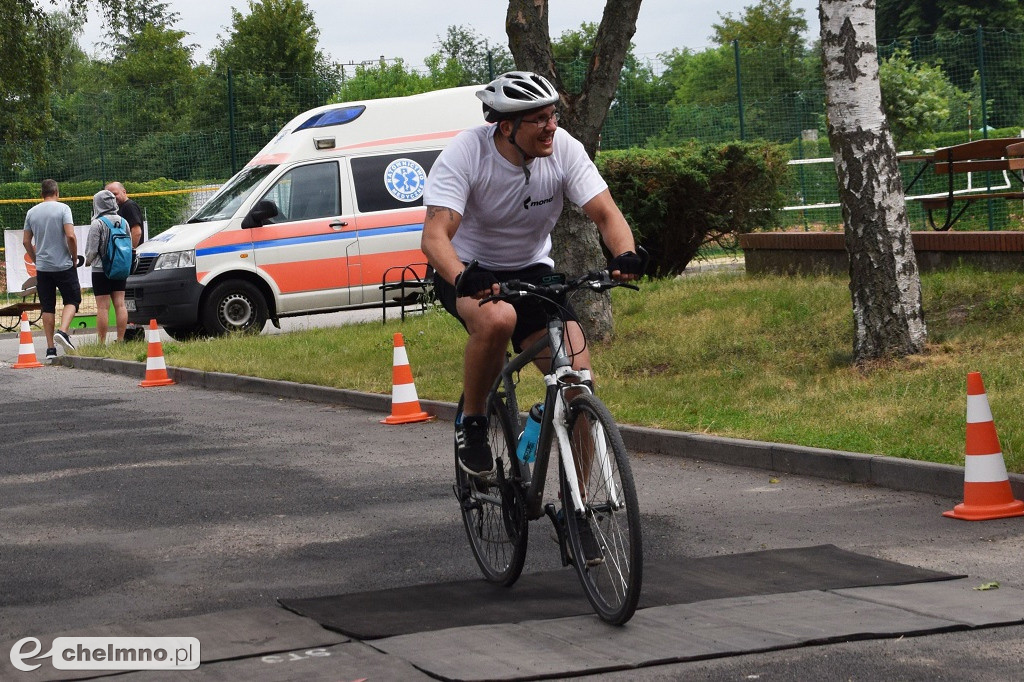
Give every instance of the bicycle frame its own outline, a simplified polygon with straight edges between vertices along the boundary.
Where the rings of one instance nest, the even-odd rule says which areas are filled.
[[[566,400],[560,398],[566,390],[592,392],[590,370],[573,370],[571,358],[564,349],[564,322],[558,317],[552,316],[547,325],[547,333],[522,352],[508,360],[491,390],[494,395],[503,387],[508,401],[515,432],[519,430],[519,415],[516,401],[514,375],[536,359],[545,349],[549,350],[552,358],[550,371],[544,375],[546,390],[537,457],[532,474],[528,464],[517,459],[514,465],[522,477],[527,519],[534,520],[545,514],[543,496],[552,444],[557,439],[559,454],[571,493],[573,510],[584,511],[584,502],[581,495],[566,422]],[[596,442],[600,444],[594,454],[600,472],[615,497],[617,492],[611,482],[611,468],[603,438],[596,438]],[[611,501],[618,507],[620,501],[616,498]]]
[[[474,557],[488,581],[510,587],[520,576],[525,562],[530,522],[544,516],[552,522],[563,566],[573,564],[587,598],[601,619],[617,626],[629,621],[637,608],[642,581],[643,548],[639,509],[628,454],[613,415],[594,393],[590,369],[574,369],[574,361],[585,348],[566,348],[568,338],[576,336],[575,322],[567,328],[565,302],[573,291],[586,289],[598,293],[620,286],[639,288],[605,270],[589,272],[569,280],[559,273],[534,282],[513,279],[500,283],[498,292],[480,299],[479,305],[536,296],[546,315],[545,327],[520,354],[505,353],[505,362],[487,394],[487,437],[497,463],[496,476],[474,479],[463,460],[462,445],[456,432],[456,478],[454,490]],[[516,393],[521,371],[533,361],[543,368],[544,394],[535,461],[531,464],[518,459],[516,442],[522,424]],[[560,502],[543,500],[553,445],[558,448]],[[479,265],[474,260],[463,273]]]

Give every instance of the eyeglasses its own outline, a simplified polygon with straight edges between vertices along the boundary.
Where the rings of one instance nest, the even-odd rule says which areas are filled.
[[[555,111],[553,114],[534,119],[521,119],[521,123],[528,123],[536,125],[539,128],[546,128],[553,120],[557,126],[560,119],[560,112]]]

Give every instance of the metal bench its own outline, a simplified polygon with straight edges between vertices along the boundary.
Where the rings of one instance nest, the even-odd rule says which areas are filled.
[[[382,278],[382,283],[379,287],[382,293],[382,323],[386,323],[386,311],[389,306],[399,305],[401,319],[404,323],[407,306],[418,306],[421,312],[426,310],[427,305],[432,289],[429,279],[429,265],[423,261],[406,265],[389,267],[385,271]],[[398,293],[391,296],[389,301],[389,293]]]

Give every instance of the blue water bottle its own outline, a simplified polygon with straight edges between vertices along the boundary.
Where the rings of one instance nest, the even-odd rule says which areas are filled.
[[[517,449],[517,456],[522,462],[531,463],[536,460],[542,415],[544,407],[542,403],[537,403],[531,409],[528,416],[524,430],[520,437]]]

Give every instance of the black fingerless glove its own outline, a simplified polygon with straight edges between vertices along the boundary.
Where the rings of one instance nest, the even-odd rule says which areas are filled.
[[[643,258],[632,251],[628,251],[611,258],[608,262],[608,267],[609,273],[618,270],[621,274],[643,275]]]
[[[456,297],[463,297],[472,296],[482,289],[491,289],[492,285],[498,282],[493,272],[476,268],[472,268],[459,274],[455,280],[455,287]]]

